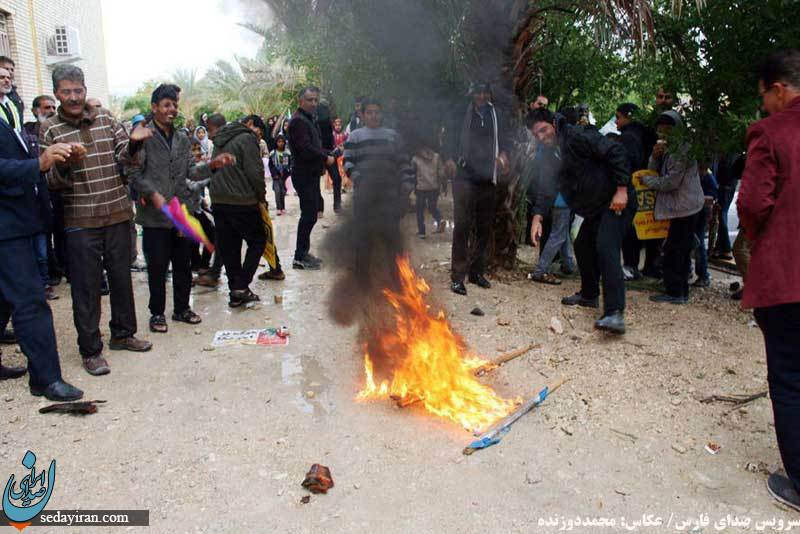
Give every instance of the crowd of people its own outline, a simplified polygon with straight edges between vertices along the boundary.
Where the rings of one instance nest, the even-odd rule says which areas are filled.
[[[432,216],[434,234],[446,231],[438,196],[453,190],[453,223],[450,290],[467,296],[467,283],[489,290],[488,257],[496,214],[498,183],[520,168],[528,205],[528,242],[540,250],[530,281],[558,285],[562,280],[552,267],[558,257],[561,274],[580,273],[580,291],[562,298],[562,305],[595,308],[604,307],[594,327],[612,334],[625,334],[626,281],[649,277],[663,280],[663,292],[650,298],[655,303],[686,305],[690,289],[710,286],[708,258],[734,259],[747,283],[735,296],[752,309],[764,334],[778,441],[788,477],[770,476],[769,491],[785,503],[800,508],[800,327],[800,251],[792,234],[800,216],[800,52],[774,53],[759,73],[763,108],[770,116],[751,126],[747,152],[697,156],[688,141],[686,122],[673,89],[660,87],[651,113],[630,102],[617,106],[614,127],[600,132],[585,104],[553,111],[546,95],[538,95],[524,112],[525,137],[514,132],[512,116],[495,104],[490,83],[472,83],[467,104],[457,107],[441,128],[403,132],[393,103],[386,109],[376,98],[359,97],[348,120],[338,116],[316,86],[303,87],[293,116],[262,118],[253,114],[231,122],[221,113],[205,114],[179,128],[180,87],[162,83],[152,92],[150,112],[123,124],[87,93],[83,71],[69,64],[53,69],[53,95],[40,95],[31,102],[36,121],[23,125],[24,105],[14,86],[14,61],[0,56],[0,278],[0,329],[6,341],[17,341],[28,360],[28,368],[0,367],[0,380],[29,374],[30,393],[59,401],[79,400],[84,393],[62,378],[49,299],[58,298],[52,288],[66,276],[71,288],[74,325],[84,370],[95,376],[110,373],[100,328],[102,294],[111,297],[108,350],[150,351],[153,343],[139,338],[131,270],[147,270],[151,334],[167,334],[167,274],[172,269],[172,321],[198,325],[203,319],[189,307],[192,284],[217,287],[223,270],[227,273],[229,306],[236,309],[260,300],[250,288],[263,256],[270,266],[258,278],[279,281],[285,278],[272,231],[267,184],[270,179],[276,217],[286,215],[286,195],[295,192],[300,209],[292,268],[299,271],[321,269],[324,261],[312,253],[312,231],[325,210],[320,179],[326,175],[333,198],[333,212],[343,212],[342,194],[352,187],[354,216],[374,223],[380,240],[394,240],[414,194],[418,238],[427,238],[426,215]],[[162,208],[174,198],[198,219],[214,247],[197,245],[178,230]],[[652,209],[655,221],[669,221],[666,238],[641,239],[633,221],[639,207]],[[728,213],[740,183],[737,206],[742,228],[733,245],[729,240]],[[353,268],[360,272],[367,251],[360,250]],[[138,261],[137,225],[145,263]]]

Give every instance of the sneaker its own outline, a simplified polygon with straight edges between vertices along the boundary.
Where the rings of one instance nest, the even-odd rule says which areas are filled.
[[[321,265],[313,262],[305,258],[301,260],[294,259],[293,264],[293,269],[306,270],[321,270]]]
[[[567,297],[562,298],[561,305],[572,306],[578,306],[590,308],[599,308],[599,302],[598,298],[591,299],[587,299],[583,297],[579,292],[575,294]]]
[[[148,341],[139,339],[133,336],[122,338],[112,338],[109,343],[109,348],[112,350],[125,350],[133,352],[146,352],[152,349],[152,343]]]
[[[676,305],[684,305],[688,303],[688,297],[679,297],[673,296],[666,294],[660,294],[658,295],[653,295],[649,297],[649,301],[657,303],[668,303]]]
[[[233,290],[230,292],[229,303],[229,307],[233,308],[237,308],[252,302],[256,302],[260,301],[259,295],[254,294],[249,288],[242,290]]]
[[[416,234],[419,239],[426,239],[426,234],[422,233],[418,233]]]
[[[797,489],[794,485],[788,478],[773,472],[768,478],[766,483],[768,491],[777,501],[799,512],[800,512],[800,495]]]
[[[698,288],[706,288],[710,287],[711,284],[710,277],[701,277],[699,278],[693,282],[692,286]]]
[[[84,368],[90,375],[97,376],[105,375],[110,373],[110,368],[106,360],[101,356],[95,356],[97,357],[86,358],[82,358],[82,364]]]
[[[219,279],[207,273],[201,275],[194,278],[193,284],[204,287],[216,288],[219,284]]]
[[[304,259],[313,263],[315,263],[321,266],[323,262],[322,260],[316,257],[309,253],[307,253]]]

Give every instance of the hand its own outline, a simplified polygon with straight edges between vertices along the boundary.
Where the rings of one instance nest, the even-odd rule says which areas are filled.
[[[236,157],[229,153],[222,153],[210,161],[209,165],[212,170],[217,170],[229,166],[236,164]]]
[[[663,140],[658,140],[655,145],[652,152],[652,158],[659,158],[663,157],[666,149],[667,143]]]
[[[70,143],[72,150],[71,156],[69,160],[70,163],[78,163],[83,160],[86,156],[88,151],[83,144],[79,143]]]
[[[69,144],[57,143],[50,146],[39,155],[39,165],[41,173],[49,170],[55,164],[65,163],[71,156],[73,147]]]
[[[153,130],[143,125],[141,122],[131,133],[129,137],[130,141],[141,142],[152,137],[153,135]]]
[[[326,166],[329,167],[333,166],[335,163],[335,158],[332,156],[327,156],[326,161]]]
[[[628,196],[626,187],[618,187],[613,197],[610,205],[610,209],[618,215],[625,209],[628,203]]]
[[[530,237],[534,247],[538,247],[541,239],[542,233],[542,217],[539,215],[535,215],[532,222]]]
[[[445,164],[445,168],[448,178],[452,179],[455,178],[457,171],[456,163],[451,159],[448,159],[446,163]]]
[[[159,212],[166,203],[165,199],[159,192],[154,192],[150,197],[151,203]]]
[[[508,160],[505,154],[501,152],[497,158],[498,167],[499,165],[500,174],[506,176],[509,172],[510,168]]]

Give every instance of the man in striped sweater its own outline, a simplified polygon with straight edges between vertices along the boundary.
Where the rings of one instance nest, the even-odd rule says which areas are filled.
[[[57,114],[44,122],[40,130],[40,144],[43,150],[57,142],[72,145],[72,156],[65,163],[53,166],[47,174],[49,189],[62,191],[74,319],[84,368],[92,375],[102,375],[111,372],[103,355],[103,344],[100,333],[101,297],[100,289],[103,268],[107,271],[111,292],[110,349],[143,352],[151,349],[151,344],[134,336],[137,326],[130,271],[131,247],[130,223],[132,212],[128,191],[119,171],[119,163],[130,155],[128,133],[107,110],[93,108],[86,105],[86,89],[83,72],[73,65],[59,65],[52,73],[54,93],[60,104]],[[138,143],[146,137],[140,125],[131,135],[131,142]]]

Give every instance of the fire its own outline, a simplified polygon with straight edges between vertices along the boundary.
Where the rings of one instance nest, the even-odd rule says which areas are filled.
[[[368,350],[365,355],[365,386],[357,398],[362,399],[392,398],[402,406],[419,402],[426,410],[440,417],[452,420],[468,430],[482,429],[510,413],[515,406],[514,401],[501,398],[489,387],[479,382],[474,375],[474,370],[487,362],[467,353],[463,340],[453,332],[443,313],[433,314],[425,301],[430,289],[426,282],[416,276],[407,257],[398,257],[397,262],[401,284],[399,293],[385,288],[383,293],[394,310],[394,327],[376,336],[373,345],[394,364],[389,377],[377,383],[374,375],[373,362]]]

